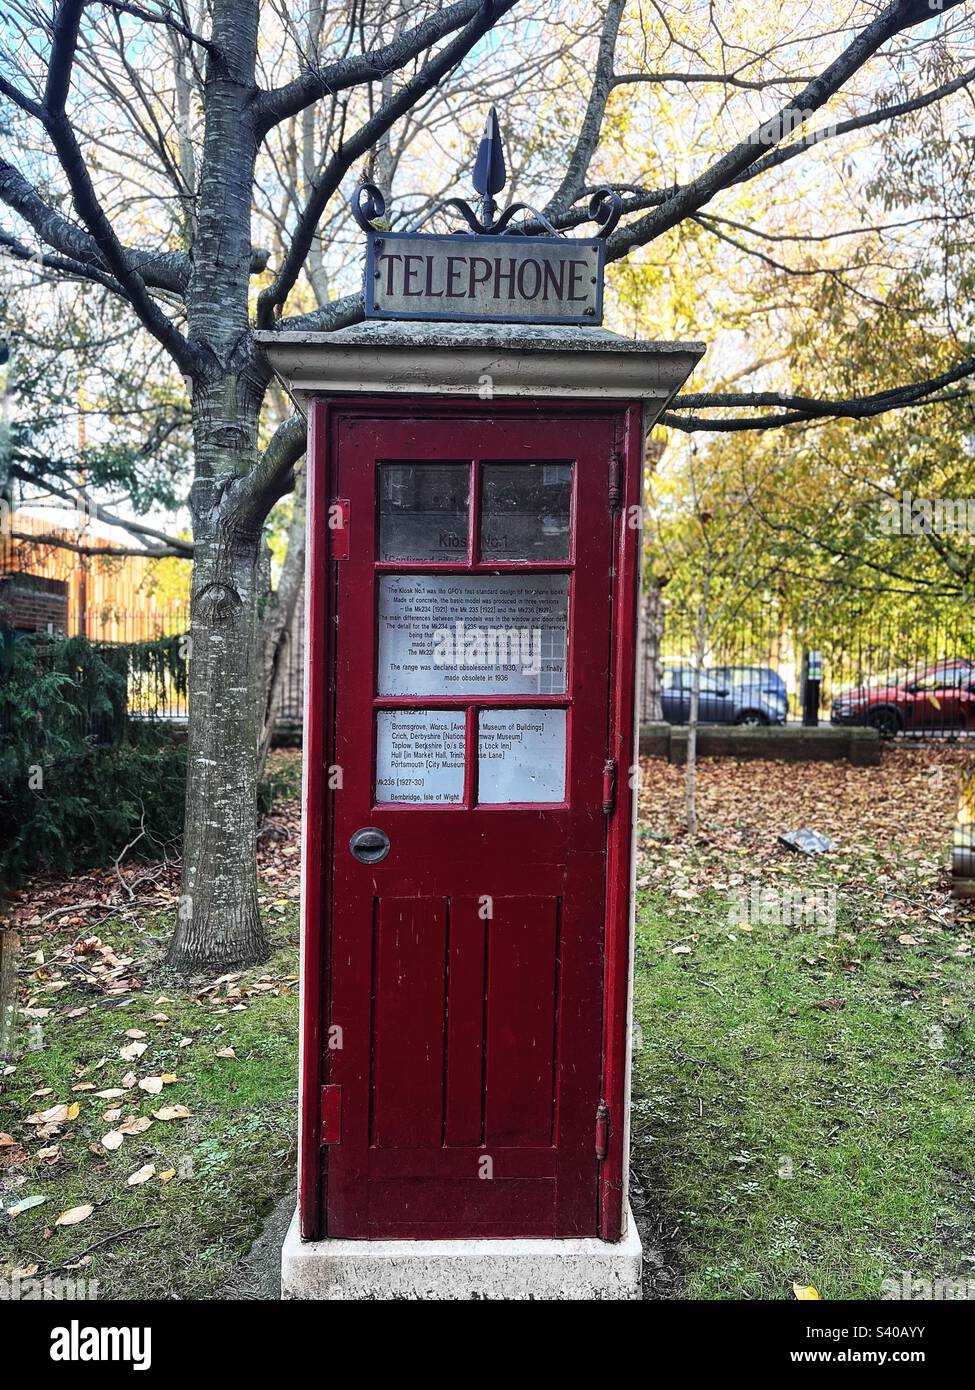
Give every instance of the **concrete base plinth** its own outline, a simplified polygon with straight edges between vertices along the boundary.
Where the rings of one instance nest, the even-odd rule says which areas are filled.
[[[642,1245],[631,1212],[624,1239],[615,1245],[596,1239],[475,1239],[434,1241],[329,1239],[302,1243],[295,1214],[282,1248],[282,1298],[327,1300],[636,1300],[641,1298]]]

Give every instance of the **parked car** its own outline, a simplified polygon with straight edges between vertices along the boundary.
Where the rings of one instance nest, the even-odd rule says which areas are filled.
[[[876,728],[883,737],[892,737],[899,733],[934,729],[955,730],[975,729],[975,664],[966,659],[954,658],[936,663],[921,671],[904,669],[892,672],[869,684],[841,692],[833,701],[830,721],[835,724],[856,724]]]
[[[763,690],[752,684],[742,686],[718,677],[717,668],[701,673],[698,722],[747,725],[783,724],[786,714],[786,698],[774,692]],[[661,697],[664,718],[672,724],[687,724],[690,713],[693,673],[690,667],[681,666],[665,669]]]
[[[779,674],[770,667],[758,666],[718,666],[711,669],[709,673],[718,681],[745,690],[756,690],[773,697],[782,704],[786,712],[788,708],[788,694],[785,682]]]

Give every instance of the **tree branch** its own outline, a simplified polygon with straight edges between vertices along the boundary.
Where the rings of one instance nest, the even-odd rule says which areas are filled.
[[[183,550],[166,547],[131,547],[86,545],[82,543],[71,542],[58,533],[38,534],[12,530],[7,533],[11,538],[37,546],[50,546],[87,556],[113,558],[124,557],[138,557],[150,559],[167,558],[188,558]]]
[[[105,7],[141,19],[146,22],[162,24],[192,43],[201,47],[213,56],[218,58],[222,55],[219,46],[209,39],[196,32],[179,20],[169,11],[156,13],[146,9],[141,5],[126,3],[122,0],[98,0]]]
[[[194,552],[193,543],[159,530],[136,520],[120,517],[93,500],[89,492],[83,487],[79,486],[72,492],[53,484],[48,478],[14,464],[10,470],[11,476],[64,500],[76,508],[82,502],[88,515],[106,525],[123,529],[136,536],[145,536],[159,541],[176,554],[182,554],[184,558],[191,559]]]
[[[236,491],[242,515],[261,524],[276,502],[294,486],[294,467],[305,452],[307,427],[304,417],[296,414],[280,425],[270,439],[261,458],[250,473],[238,481]]]
[[[318,309],[306,314],[281,318],[273,325],[277,331],[300,332],[333,332],[360,322],[364,317],[364,293],[360,291],[329,302]]]
[[[614,84],[613,69],[618,32],[626,0],[609,0],[604,18],[596,64],[587,107],[572,154],[562,181],[545,210],[547,217],[553,212],[563,211],[578,197],[598,144],[608,98]]]
[[[377,139],[386,131],[425,94],[435,87],[456,64],[462,60],[499,18],[516,4],[518,0],[494,0],[494,4],[481,6],[479,14],[455,38],[433,57],[429,58],[417,74],[396,91],[355,134],[344,142],[312,189],[281,267],[272,284],[262,292],[258,300],[257,323],[262,329],[271,326],[274,310],[284,304],[304,265],[320,219],[329,200],[337,190],[352,164],[372,147]]]
[[[61,0],[55,7],[52,29],[52,38],[43,103],[45,117],[63,115],[68,95],[81,18],[85,7],[85,0]]]
[[[92,266],[65,257],[36,252],[0,228],[0,251],[13,259],[33,265],[39,269],[49,269],[69,278],[78,278],[97,283],[117,294],[124,295],[120,285],[109,276]]]
[[[55,14],[42,120],[69,183],[75,207],[97,246],[99,257],[123,288],[133,309],[144,325],[164,346],[184,373],[191,374],[197,366],[197,355],[180,332],[150,296],[142,276],[131,267],[95,192],[76,136],[65,109],[78,37],[78,29],[86,0],[62,0]]]
[[[105,275],[108,268],[94,237],[45,203],[23,174],[5,159],[0,158],[0,200],[25,221],[48,246],[75,261]],[[184,290],[189,268],[187,257],[181,253],[148,252],[125,247],[123,254],[132,271],[141,277],[145,285],[181,294]]]
[[[661,235],[701,208],[718,192],[736,182],[762,158],[763,154],[801,126],[834,95],[891,38],[903,30],[933,18],[928,0],[892,0],[876,19],[869,24],[827,68],[774,117],[757,128],[695,179],[672,192],[657,210],[617,231],[609,240],[608,259],[618,259],[636,246],[643,245]],[[965,2],[961,0],[942,0],[941,14]]]
[[[734,182],[741,183],[780,165],[802,153],[812,145],[821,144],[830,139],[920,110],[941,100],[975,81],[975,69],[970,69],[958,77],[916,97],[885,107],[880,107],[833,125],[819,128],[811,132],[800,142],[779,147],[761,158]]]
[[[968,391],[945,394],[946,388],[975,375],[975,357],[966,359],[950,370],[921,382],[904,385],[860,397],[830,400],[772,392],[714,393],[691,393],[678,397],[672,408],[661,417],[661,422],[686,431],[709,430],[720,432],[748,429],[763,429],[771,426],[837,418],[863,419],[873,417],[892,409],[941,403],[971,395]],[[710,420],[706,417],[682,414],[686,411],[758,407],[783,410],[787,413],[773,416]]]
[[[684,85],[703,84],[732,86],[741,89],[758,91],[813,80],[809,77],[800,75],[763,79],[743,79],[734,74],[712,73],[659,72],[655,73],[635,73],[617,74],[612,79],[612,87],[631,84],[648,84],[661,85],[676,83]]]
[[[22,110],[36,119],[42,119],[43,111],[42,106],[22,92],[0,74],[0,94],[6,97]]]
[[[297,79],[283,86],[260,93],[255,108],[255,128],[260,138],[276,124],[295,115],[322,96],[333,96],[338,92],[363,83],[381,80],[383,76],[400,68],[436,43],[448,33],[461,27],[480,13],[494,19],[499,12],[511,7],[496,0],[457,0],[445,8],[387,44],[368,53],[340,60],[321,69],[309,69]]]

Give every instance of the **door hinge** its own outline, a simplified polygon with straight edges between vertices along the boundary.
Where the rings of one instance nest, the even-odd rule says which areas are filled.
[[[620,510],[622,501],[623,461],[620,451],[614,449],[610,455],[609,466],[609,502],[610,510],[615,513]]]
[[[602,806],[604,814],[608,816],[612,814],[615,808],[616,798],[616,760],[609,759],[604,763],[603,778],[603,799]]]
[[[328,512],[329,554],[331,560],[345,560],[349,558],[350,548],[350,499],[338,498],[330,503]]]
[[[320,1124],[320,1145],[335,1145],[341,1143],[341,1085],[331,1084],[321,1087]]]
[[[595,1149],[597,1160],[603,1160],[607,1157],[608,1149],[610,1122],[610,1114],[608,1105],[604,1099],[599,1099],[596,1111]]]

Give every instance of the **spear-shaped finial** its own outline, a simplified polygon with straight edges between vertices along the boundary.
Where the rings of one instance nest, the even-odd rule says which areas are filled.
[[[473,186],[481,196],[481,222],[489,225],[493,223],[497,207],[494,195],[500,192],[505,186],[507,177],[502,139],[496,109],[492,105],[487,118],[484,133],[481,139],[473,173]]]

